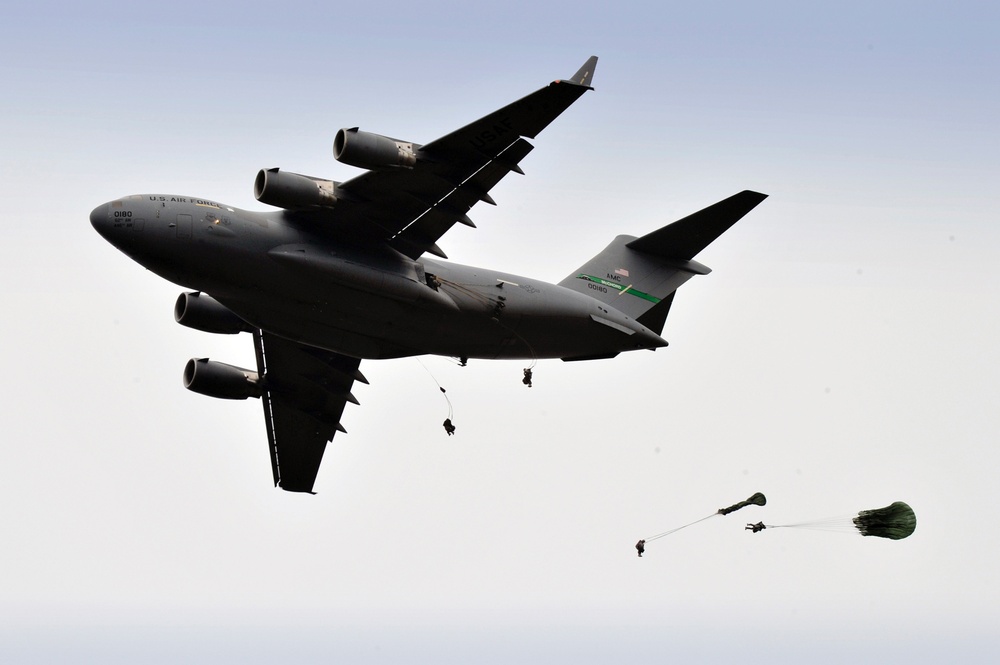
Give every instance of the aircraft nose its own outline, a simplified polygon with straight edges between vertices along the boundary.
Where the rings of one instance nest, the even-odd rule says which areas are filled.
[[[90,221],[95,230],[106,238],[110,224],[109,219],[109,204],[105,203],[98,206],[90,213]]]

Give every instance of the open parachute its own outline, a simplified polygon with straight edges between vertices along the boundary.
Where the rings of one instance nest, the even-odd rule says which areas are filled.
[[[647,542],[656,540],[703,521],[718,515],[726,515],[751,505],[755,505],[762,506],[766,504],[766,499],[763,493],[757,492],[746,500],[718,510],[707,516],[685,525],[642,539],[635,545],[641,557]]]
[[[755,533],[764,529],[783,528],[801,528],[818,530],[854,532],[863,535],[898,540],[908,537],[916,530],[916,515],[908,504],[898,501],[886,507],[860,511],[854,516],[834,518],[780,525],[748,524],[746,528]]]

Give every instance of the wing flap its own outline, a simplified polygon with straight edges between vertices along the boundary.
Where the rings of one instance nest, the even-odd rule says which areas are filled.
[[[518,163],[533,149],[532,145],[522,138],[518,138],[511,146],[445,195],[442,199],[429,208],[425,213],[393,238],[390,244],[397,250],[414,259],[426,251],[457,222],[474,226],[467,214],[476,203],[483,200],[484,195],[509,173],[517,168]]]

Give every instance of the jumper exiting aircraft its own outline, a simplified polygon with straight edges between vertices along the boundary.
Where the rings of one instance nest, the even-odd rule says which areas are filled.
[[[175,307],[176,322],[210,333],[252,333],[256,354],[256,371],[201,358],[188,361],[184,371],[184,386],[198,393],[225,399],[259,398],[262,402],[275,485],[289,491],[311,493],[326,445],[342,427],[341,418],[354,381],[368,382],[358,369],[362,359],[385,359],[430,354],[462,358],[587,360],[614,357],[621,352],[667,346],[661,334],[678,286],[710,269],[692,260],[697,254],[762,201],[766,195],[744,191],[642,237],[619,235],[609,246],[557,284],[427,257],[447,258],[436,242],[456,223],[475,227],[467,213],[478,202],[495,205],[488,192],[530,153],[532,139],[590,88],[598,58],[592,56],[572,78],[559,80],[464,127],[424,145],[350,128],[337,132],[332,149],[337,160],[367,171],[343,183],[274,169],[260,170],[254,185],[255,199],[278,209],[262,212],[246,211],[198,197],[136,194],[100,205],[90,214],[91,223],[105,239],[147,269],[194,292],[180,294]]]

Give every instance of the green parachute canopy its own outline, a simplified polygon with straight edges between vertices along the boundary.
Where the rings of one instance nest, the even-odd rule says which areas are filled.
[[[874,536],[896,540],[906,538],[914,532],[916,527],[916,516],[910,506],[903,502],[897,501],[886,507],[870,510],[862,510],[852,520],[858,531],[865,536]]]
[[[718,510],[718,514],[725,515],[750,505],[764,506],[766,503],[766,498],[762,493],[757,492],[746,500]]]

